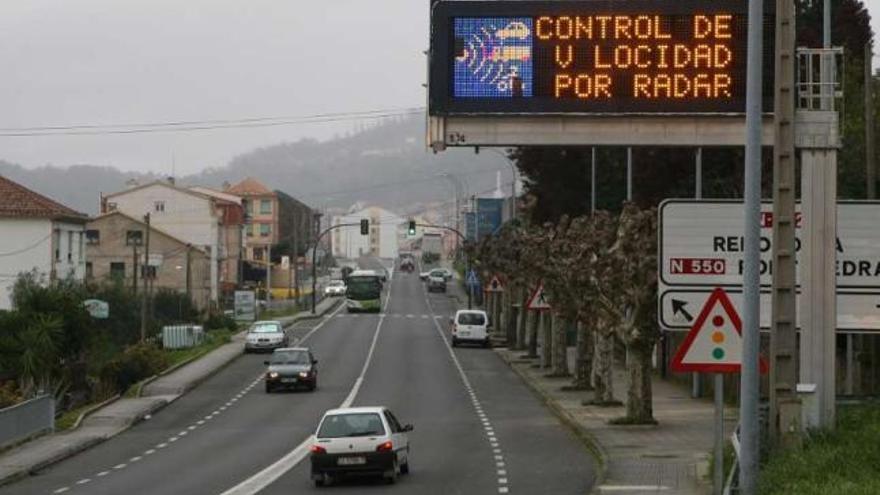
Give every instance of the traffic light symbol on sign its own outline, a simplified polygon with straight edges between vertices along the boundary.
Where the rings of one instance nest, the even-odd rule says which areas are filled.
[[[417,235],[416,234],[416,222],[411,220],[410,219],[408,226],[408,235],[413,236]]]
[[[369,220],[367,219],[361,219],[360,222],[360,233],[363,235],[368,235],[369,233]]]

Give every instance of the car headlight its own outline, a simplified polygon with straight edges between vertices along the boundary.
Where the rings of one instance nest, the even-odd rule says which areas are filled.
[[[279,377],[279,373],[275,372],[270,372],[266,374],[269,379],[275,379]]]
[[[309,375],[309,373],[307,372],[299,372],[299,377],[303,378],[307,378]]]

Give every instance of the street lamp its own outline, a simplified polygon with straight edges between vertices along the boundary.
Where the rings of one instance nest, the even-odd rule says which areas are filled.
[[[516,191],[516,185],[518,176],[514,162],[505,153],[493,148],[489,148],[489,151],[504,158],[510,167],[512,176],[511,189],[511,219],[516,219],[516,200],[517,196]],[[480,149],[479,147],[475,147],[475,153],[479,153]]]

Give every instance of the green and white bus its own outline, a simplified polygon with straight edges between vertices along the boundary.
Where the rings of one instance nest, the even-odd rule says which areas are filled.
[[[346,284],[346,291],[345,295],[347,311],[350,313],[367,311],[380,312],[382,307],[382,278],[380,274],[372,270],[356,270],[349,275],[345,280]]]

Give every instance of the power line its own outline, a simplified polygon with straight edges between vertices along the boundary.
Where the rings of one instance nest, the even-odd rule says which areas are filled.
[[[190,121],[179,121],[126,124],[82,124],[67,126],[49,126],[6,128],[0,128],[0,137],[68,136],[136,134],[167,132],[184,132],[225,129],[256,128],[304,124],[377,119],[391,117],[412,115],[424,112],[424,107],[411,107],[399,109],[377,110],[361,112],[335,113],[319,114],[295,117],[260,117],[237,119]]]

